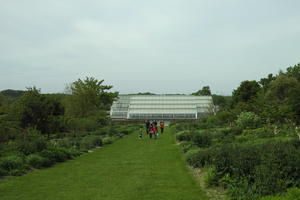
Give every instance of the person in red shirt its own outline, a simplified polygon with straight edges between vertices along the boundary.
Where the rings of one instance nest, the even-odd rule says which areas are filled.
[[[162,121],[161,120],[160,125],[161,134],[163,134],[164,128],[164,122]]]

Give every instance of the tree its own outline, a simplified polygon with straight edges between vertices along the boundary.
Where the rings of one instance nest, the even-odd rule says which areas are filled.
[[[32,88],[28,88],[28,91],[25,92],[23,96],[14,103],[12,108],[9,113],[15,120],[19,121],[22,128],[26,128],[31,127],[41,131],[41,133],[48,133],[48,137],[51,132],[53,132],[55,127],[53,125],[56,116],[63,115],[64,109],[60,102],[53,98],[48,97],[45,95],[41,94],[39,90],[34,87]]]
[[[210,87],[208,86],[204,86],[202,89],[197,91],[198,92],[192,93],[192,95],[201,96],[210,96],[211,94]]]
[[[106,85],[101,85],[105,80],[98,80],[92,77],[86,77],[86,79],[84,80],[79,79],[71,84],[69,90],[70,88],[71,95],[69,101],[70,105],[69,109],[69,113],[74,116],[79,117],[84,117],[92,115],[98,111],[98,110],[109,109],[114,99],[117,97],[118,93],[114,93],[106,92],[114,86]]]
[[[300,63],[297,63],[299,64],[292,66],[294,67],[288,67],[287,70],[286,75],[290,77],[292,77],[296,79],[298,80],[296,81],[300,81]]]
[[[269,118],[276,118],[276,121],[286,122],[284,121],[288,120],[296,120],[300,123],[300,84],[296,78],[285,75],[280,75],[275,80],[271,82],[267,91],[266,90],[265,98],[266,106],[269,112],[274,114]],[[281,115],[281,118],[277,117]]]
[[[276,79],[276,76],[273,76],[273,74],[269,74],[267,78],[261,78],[259,82],[260,85],[264,88],[266,88],[270,83]]]
[[[233,101],[233,105],[237,105],[239,102],[248,103],[252,103],[253,101],[257,96],[261,88],[257,81],[253,81],[243,81],[237,89],[233,91],[232,99]]]
[[[229,108],[231,100],[231,97],[229,96],[224,96],[213,94],[212,97],[214,105],[218,107],[218,111],[223,111]]]

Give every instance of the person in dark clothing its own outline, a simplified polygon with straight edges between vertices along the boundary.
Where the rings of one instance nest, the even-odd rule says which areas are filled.
[[[164,122],[162,121],[161,120],[160,125],[161,134],[163,134],[164,128]]]
[[[150,121],[148,121],[150,120],[146,121],[145,125],[146,127],[146,132],[148,135],[150,128]]]

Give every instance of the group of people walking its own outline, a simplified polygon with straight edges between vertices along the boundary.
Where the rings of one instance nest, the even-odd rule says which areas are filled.
[[[158,129],[158,124],[156,120],[155,120],[151,122],[149,121],[147,121],[145,122],[146,134],[150,136],[149,137],[151,140],[153,136],[155,140],[159,134]],[[165,126],[163,121],[160,121],[159,125],[160,129],[160,133],[163,134],[164,130],[164,126]],[[139,133],[139,137],[142,138],[142,129],[140,129]]]

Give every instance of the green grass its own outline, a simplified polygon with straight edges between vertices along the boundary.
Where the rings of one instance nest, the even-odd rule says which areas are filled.
[[[114,144],[96,150],[92,153],[84,155],[74,160],[58,164],[51,168],[33,171],[33,172],[24,176],[10,178],[0,181],[0,200],[7,200],[89,200],[105,199],[110,200],[168,200],[203,200],[207,199],[203,192],[186,167],[183,157],[175,143],[174,137],[167,128],[165,135],[160,135],[158,140],[151,140],[145,137],[141,140],[137,139],[137,134],[133,134],[115,142]]]

